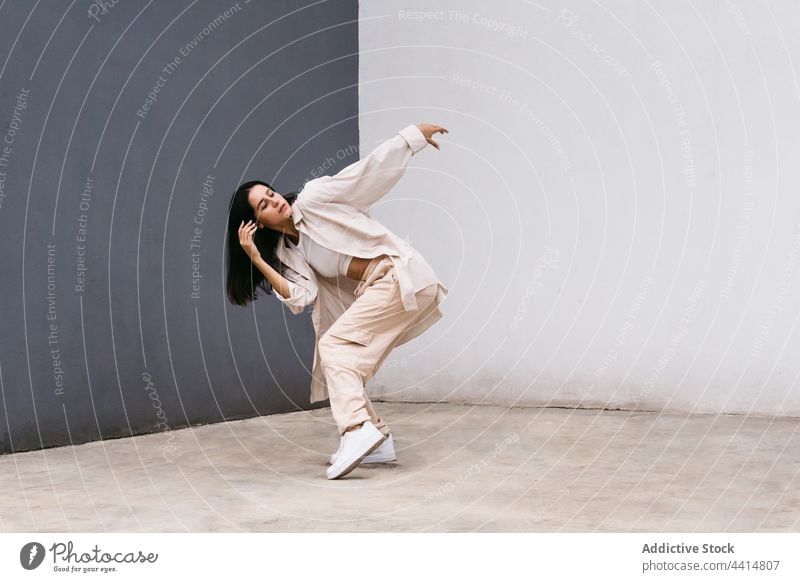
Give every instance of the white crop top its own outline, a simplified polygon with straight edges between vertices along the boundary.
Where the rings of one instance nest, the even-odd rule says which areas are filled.
[[[346,277],[348,268],[353,256],[344,254],[333,250],[321,245],[305,234],[300,236],[299,244],[295,245],[289,238],[284,235],[287,245],[300,251],[310,266],[318,273],[322,276],[330,278],[335,277],[339,274]]]

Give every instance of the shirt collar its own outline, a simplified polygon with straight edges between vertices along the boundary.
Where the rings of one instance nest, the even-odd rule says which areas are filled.
[[[292,213],[292,219],[294,224],[297,225],[302,219],[302,213],[300,208],[298,204],[296,199],[295,203],[291,205]]]
[[[299,207],[296,200],[295,203],[291,205],[292,215],[292,219],[294,224],[298,231],[301,230],[297,226],[302,220],[302,212]],[[280,250],[279,252],[284,252],[286,248],[286,236],[282,233],[279,240],[279,244],[277,245]]]

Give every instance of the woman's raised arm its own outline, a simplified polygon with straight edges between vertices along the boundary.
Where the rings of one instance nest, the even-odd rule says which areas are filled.
[[[446,133],[446,128],[429,124],[408,125],[391,138],[378,145],[371,153],[332,176],[323,176],[307,182],[303,188],[305,201],[334,202],[347,203],[364,211],[392,189],[402,176],[410,157],[430,143],[439,150],[439,145],[432,139],[432,135],[437,132]]]
[[[311,281],[287,267],[287,277],[283,276],[264,260],[260,254],[253,240],[256,224],[251,221],[246,224],[242,223],[239,229],[240,244],[250,258],[252,263],[264,276],[276,292],[276,297],[288,307],[294,314],[298,314],[315,301],[318,289],[315,281]]]

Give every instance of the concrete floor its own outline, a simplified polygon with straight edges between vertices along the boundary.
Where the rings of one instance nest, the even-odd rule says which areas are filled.
[[[494,532],[635,532],[656,531],[713,532],[800,531],[800,420],[726,415],[682,415],[616,411],[377,402],[376,407],[394,431],[398,462],[361,466],[339,481],[325,479],[326,458],[339,444],[328,409],[276,415],[155,434],[0,457],[0,532],[80,532],[103,531],[148,532],[469,531]]]

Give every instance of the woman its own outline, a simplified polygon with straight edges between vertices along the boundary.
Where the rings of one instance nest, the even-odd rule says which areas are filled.
[[[422,124],[405,127],[366,156],[332,176],[324,176],[307,182],[301,191],[282,195],[265,182],[253,181],[242,184],[233,195],[229,211],[227,293],[232,304],[245,305],[256,298],[257,286],[271,292],[296,315],[313,303],[312,320],[316,335],[310,402],[328,399],[340,437],[339,449],[333,455],[326,475],[330,480],[344,476],[362,462],[395,460],[392,436],[385,422],[377,414],[363,390],[393,348],[419,335],[442,317],[439,307],[448,291],[419,252],[369,215],[369,208],[399,181],[411,156],[429,144],[440,149],[431,136],[449,131],[439,125]]]

